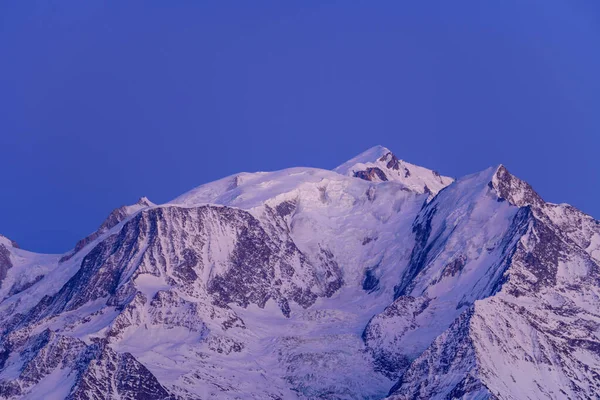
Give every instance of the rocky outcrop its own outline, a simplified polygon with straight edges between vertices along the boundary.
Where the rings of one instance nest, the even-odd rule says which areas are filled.
[[[84,400],[117,398],[126,399],[175,399],[156,379],[149,370],[142,365],[130,353],[117,353],[110,348],[104,340],[98,340],[89,345],[73,337],[56,334],[48,329],[21,342],[16,336],[2,343],[5,351],[9,349],[14,354],[18,354],[23,363],[14,373],[14,378],[0,383],[0,395],[6,399],[15,399],[27,394],[31,397],[42,398],[47,393],[63,393],[65,399]],[[42,390],[37,385],[42,382],[46,382]]]
[[[481,381],[478,376],[475,347],[468,333],[473,310],[471,309],[462,314],[445,332],[438,337],[424,353],[411,363],[410,367],[391,390],[389,398],[395,400],[418,399],[489,399],[493,398],[489,390]]]
[[[5,236],[1,234],[0,235],[0,242],[4,242],[4,244],[14,248],[19,249],[20,247],[17,242],[16,242]]]
[[[490,186],[496,190],[500,198],[508,200],[512,204],[521,207],[532,205],[530,206],[540,207],[544,205],[544,202],[540,196],[536,193],[530,185],[510,174],[506,168],[501,165],[497,169],[495,174],[490,182]]]
[[[171,394],[160,384],[156,378],[145,366],[140,363],[129,353],[117,353],[100,341],[90,347],[86,354],[89,361],[87,367],[83,369],[66,400],[87,400],[109,398],[115,398],[131,400],[141,399],[156,400],[176,400],[176,396]]]
[[[373,181],[377,182],[388,181],[388,179],[384,172],[380,169],[376,167],[372,167],[362,171],[358,171],[354,172],[354,177],[369,181]]]
[[[82,249],[116,226],[134,213],[142,209],[154,206],[154,203],[150,202],[146,197],[141,197],[134,205],[128,206],[122,206],[112,211],[106,219],[95,232],[77,242],[74,249],[61,258],[60,262],[64,262],[70,259]]]
[[[10,253],[6,246],[2,244],[0,244],[0,288],[2,284],[2,283],[8,272],[8,271],[12,266],[11,258],[10,257]]]
[[[388,152],[382,156],[379,160],[379,161],[388,163],[386,165],[387,169],[399,170],[400,168],[400,161],[392,152]]]

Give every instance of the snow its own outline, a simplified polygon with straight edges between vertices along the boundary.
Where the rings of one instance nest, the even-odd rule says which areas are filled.
[[[137,289],[145,295],[148,299],[152,299],[158,291],[163,290],[167,290],[172,287],[166,283],[164,277],[156,276],[149,274],[139,274],[134,280],[135,285]]]
[[[378,168],[383,171],[389,180],[401,183],[411,190],[420,193],[431,192],[432,196],[436,194],[442,189],[452,183],[453,179],[449,177],[442,176],[431,170],[407,162],[399,159],[397,169],[388,167],[388,163],[393,160],[394,155],[390,150],[382,146],[376,146],[360,154],[333,170],[343,175],[352,176],[357,172],[366,170],[368,168]]]
[[[361,153],[342,164],[333,170],[343,175],[347,175],[357,164],[365,164],[372,163],[389,153],[392,153],[389,149],[381,145],[377,145]]]
[[[10,313],[17,312],[22,312],[31,308],[45,295],[55,293],[76,271],[77,266],[70,264],[59,268],[58,262],[60,255],[42,254],[37,254],[24,250],[10,247],[12,267],[8,270],[6,278],[3,281],[0,287],[0,317],[10,309]],[[26,288],[30,283],[38,282],[27,290],[24,290],[9,297],[8,295],[11,289],[19,287]]]
[[[0,234],[0,245],[3,245],[7,247],[13,247],[13,242],[8,238],[7,237]]]
[[[159,209],[165,216],[157,225],[158,235],[149,240],[147,231],[139,232],[134,253],[119,266],[118,295],[103,297],[13,331],[16,339],[48,330],[91,343],[97,338],[106,338],[113,351],[129,352],[174,393],[185,396],[186,391],[209,398],[318,398],[323,397],[383,399],[396,381],[378,371],[371,351],[378,350],[407,357],[411,364],[406,376],[414,378],[415,391],[435,383],[440,392],[424,397],[442,398],[467,374],[485,385],[472,398],[485,397],[487,390],[516,398],[560,397],[560,390],[569,386],[569,373],[587,379],[574,360],[597,366],[597,357],[579,348],[573,350],[562,370],[547,349],[558,349],[565,338],[552,337],[566,323],[575,339],[595,337],[585,327],[598,325],[598,287],[587,285],[573,291],[574,285],[592,280],[600,252],[600,229],[593,219],[581,216],[568,205],[547,205],[529,215],[514,202],[528,202],[525,184],[515,179],[511,201],[498,198],[498,166],[454,181],[398,159],[398,170],[387,165],[395,159],[387,148],[377,145],[331,171],[313,168],[291,168],[279,171],[238,174],[198,187],[165,204],[157,205],[144,198],[134,205],[122,207],[125,219],[101,234],[66,262],[59,263],[59,255],[39,255],[10,247],[12,267],[0,290],[0,318],[32,309],[44,296],[56,293],[78,270],[84,257],[102,241],[122,230],[130,218]],[[320,296],[306,309],[291,300],[289,319],[272,296],[263,309],[252,302],[245,308],[230,302],[227,308],[216,306],[206,284],[229,271],[240,233],[249,225],[222,217],[224,207],[245,211],[226,218],[254,217],[266,232],[293,272],[289,281],[278,268],[273,280],[286,289],[292,284],[316,294],[327,278],[322,256],[329,253],[341,271],[343,285],[329,297]],[[557,290],[532,290],[516,298],[506,288],[537,283],[536,269],[511,259],[511,251],[532,252],[541,240],[531,220],[535,217],[558,227],[572,251],[557,263]],[[28,398],[63,398],[77,378],[67,370],[54,368],[27,393]],[[194,266],[198,281],[185,282],[176,274],[188,249],[203,262]],[[24,360],[13,350],[0,374],[0,382],[19,378]],[[389,180],[373,182],[353,177],[355,172],[380,167]],[[39,275],[44,277],[20,293],[8,297],[11,286],[35,281]],[[377,326],[379,337],[367,343],[361,338],[367,326]],[[363,289],[367,269],[378,282],[373,289]],[[197,214],[176,212],[210,205]],[[451,360],[444,359],[446,349],[454,349]],[[511,278],[505,286],[497,285],[506,275]],[[395,301],[397,287],[405,288]],[[427,375],[418,367],[428,365]],[[119,261],[108,257],[106,264]]]
[[[265,206],[275,207],[285,201],[295,201],[296,207],[290,225],[291,235],[299,249],[309,255],[318,254],[320,245],[326,243],[329,249],[337,256],[345,271],[345,281],[359,286],[366,266],[375,266],[382,258],[394,258],[401,262],[410,253],[411,221],[426,200],[426,195],[405,191],[403,183],[385,182],[377,184],[345,176],[329,171],[310,168],[294,168],[269,173],[244,174],[244,179],[234,187],[230,184],[235,178],[229,178],[199,187],[173,200],[169,204],[191,207],[209,203],[242,208],[261,218]],[[378,237],[367,246],[361,245],[366,237]],[[382,269],[383,274],[389,264],[384,261]],[[398,237],[409,240],[398,241]]]
[[[407,291],[405,295],[417,300],[414,305],[407,305],[406,313],[414,316],[409,318],[402,312],[396,316],[377,319],[376,323],[381,336],[375,340],[385,351],[413,359],[424,351],[438,335],[445,331],[466,308],[476,300],[490,295],[495,283],[501,278],[503,271],[502,259],[505,249],[501,242],[507,238],[519,209],[506,202],[498,201],[498,196],[488,185],[496,169],[492,168],[479,173],[461,178],[440,193],[422,209],[416,219],[423,226],[430,226],[430,233],[422,247],[424,252],[422,269],[406,282]],[[405,302],[406,298],[402,297],[396,302]],[[516,245],[517,237],[511,242]]]
[[[7,276],[0,287],[0,316],[9,313],[23,313],[35,306],[45,295],[51,296],[57,292],[78,270],[85,256],[97,245],[108,237],[121,229],[123,225],[141,211],[156,206],[145,197],[141,197],[136,204],[122,207],[126,214],[126,218],[114,227],[105,231],[66,261],[60,261],[63,255],[49,254],[40,254],[13,247],[10,240],[4,236],[0,235],[0,243],[10,245],[11,259],[13,267],[8,270]],[[8,294],[13,287],[27,288],[9,297]]]
[[[24,396],[22,400],[37,400],[41,399],[48,400],[63,400],[69,395],[71,388],[75,382],[77,373],[68,369],[56,369],[46,376],[36,385],[32,391]]]

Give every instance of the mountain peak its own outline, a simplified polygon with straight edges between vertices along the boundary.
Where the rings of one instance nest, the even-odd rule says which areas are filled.
[[[346,175],[347,170],[360,163],[373,163],[381,158],[386,157],[388,153],[395,157],[391,151],[387,148],[381,145],[377,145],[361,153],[337,167],[333,170],[339,173]]]
[[[142,198],[141,196],[135,204],[136,206],[149,207],[156,205],[147,198],[148,197],[143,196]]]
[[[434,195],[449,184],[453,182],[453,178],[442,176],[435,171],[406,162],[398,158],[392,151],[385,147],[377,145],[358,155],[333,170],[344,175],[351,176],[375,182],[390,181],[395,181],[403,184],[412,191],[419,193],[430,193]]]
[[[528,183],[512,175],[504,165],[501,164],[497,167],[490,183],[493,188],[497,191],[499,197],[503,198],[515,205],[521,207],[530,205],[534,206],[544,204],[543,200]]]
[[[66,261],[73,257],[78,252],[90,243],[94,241],[120,223],[139,211],[146,208],[155,206],[156,205],[144,196],[139,199],[135,204],[131,205],[122,206],[113,210],[96,231],[77,242],[74,249],[61,258],[61,262]]]
[[[0,235],[0,244],[2,244],[10,246],[14,248],[19,248],[19,246],[16,242],[5,236],[1,234]]]

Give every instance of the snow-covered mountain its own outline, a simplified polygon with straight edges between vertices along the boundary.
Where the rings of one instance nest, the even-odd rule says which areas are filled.
[[[0,235],[0,399],[448,399],[584,399],[600,397],[600,223],[570,206],[545,203],[530,186],[499,166],[456,180],[400,160],[389,150],[378,145],[331,171],[311,168],[294,168],[274,172],[242,173],[203,185],[159,206],[145,199],[113,211],[101,227],[64,255],[35,255]]]
[[[441,176],[438,172],[414,165],[399,159],[388,149],[382,146],[375,146],[334,169],[334,171],[344,175],[356,177],[374,182],[391,181],[399,182],[403,184],[412,191],[419,193],[430,193],[433,195],[437,194],[440,190],[452,183],[453,179],[449,177]]]

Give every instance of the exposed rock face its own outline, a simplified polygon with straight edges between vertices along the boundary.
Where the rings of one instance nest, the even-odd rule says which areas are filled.
[[[377,370],[391,378],[396,378],[409,366],[411,359],[411,354],[406,354],[400,351],[402,347],[402,339],[406,334],[419,328],[418,316],[426,310],[431,300],[425,297],[416,298],[408,296],[402,296],[389,306],[381,313],[372,318],[363,333],[362,337],[373,356]]]
[[[508,267],[497,289],[465,311],[425,352],[412,362],[391,392],[393,399],[422,398],[595,398],[600,392],[600,360],[598,332],[598,312],[592,304],[597,297],[600,267],[598,259],[591,256],[590,248],[596,248],[592,241],[584,241],[585,247],[580,247],[582,230],[597,229],[597,224],[592,222],[581,230],[572,228],[588,217],[569,208],[556,212],[561,206],[547,204],[525,183],[510,175],[504,167],[500,167],[491,181],[500,198],[506,199],[515,206],[524,206],[523,210],[530,209],[526,231],[519,233],[519,239],[508,261]],[[561,228],[565,223],[565,210],[570,219],[571,233]],[[599,234],[597,230],[592,233],[592,238]]]
[[[11,249],[18,249],[19,247],[17,243],[2,235],[0,235],[0,289],[2,286],[3,281],[6,277],[9,269],[12,268],[13,264],[11,260]]]
[[[2,284],[2,282],[6,276],[8,271],[12,266],[12,263],[10,257],[10,253],[8,249],[2,244],[0,244],[0,287]]]
[[[385,399],[588,399],[600,396],[600,223],[570,206],[546,203],[528,184],[513,176],[502,166],[453,181],[429,170],[403,162],[385,148],[375,147],[337,168],[339,173],[302,167],[269,173],[239,174],[195,189],[168,204],[158,206],[146,201],[114,211],[100,228],[64,257],[34,254],[14,247],[6,238],[0,238],[0,399],[28,398],[89,399]]]
[[[521,207],[531,205],[537,207],[542,207],[545,203],[541,198],[533,189],[530,185],[510,174],[504,166],[500,166],[497,170],[490,184],[497,192],[499,197],[507,200],[512,204]]]
[[[186,294],[205,293],[212,296],[216,305],[226,307],[230,302],[246,308],[251,303],[263,308],[269,299],[276,300],[284,314],[289,314],[289,303],[293,302],[305,308],[313,304],[319,295],[330,296],[341,284],[341,273],[338,266],[324,257],[321,267],[330,279],[320,289],[315,270],[296,247],[286,231],[279,229],[270,235],[258,220],[246,211],[225,207],[204,206],[196,208],[164,207],[141,212],[125,224],[118,234],[112,235],[98,245],[84,258],[80,269],[55,296],[44,298],[22,322],[30,323],[81,307],[85,304],[103,298],[108,298],[108,304],[124,307],[135,293],[131,285],[138,277],[145,274],[165,284],[175,284]],[[276,224],[278,215],[271,213]]]
[[[392,152],[388,152],[382,156],[379,160],[379,161],[388,163],[386,165],[387,169],[399,170],[400,168],[400,161]]]
[[[367,269],[365,272],[365,276],[363,282],[363,290],[371,292],[377,290],[379,287],[379,279],[377,278],[375,269]]]
[[[68,346],[60,344],[59,349],[71,352],[70,346],[76,346],[74,358],[88,357],[91,348],[74,337],[98,323],[103,327],[100,341],[101,351],[88,360],[90,368],[82,371],[77,369],[82,361],[57,366],[56,362],[66,357],[60,352],[50,369],[33,378],[25,369],[16,381],[12,378],[3,382],[2,391],[15,398],[37,390],[45,376],[59,373],[53,370],[77,370],[78,380],[69,383],[73,388],[68,399],[108,398],[170,398],[170,392],[161,385],[150,371],[131,354],[113,351],[110,346],[116,346],[145,331],[173,331],[201,344],[209,351],[225,356],[242,352],[246,348],[245,340],[232,338],[227,332],[247,329],[244,323],[229,306],[234,305],[245,308],[253,305],[264,308],[269,300],[273,300],[284,317],[289,317],[292,306],[307,308],[320,297],[333,295],[343,284],[341,270],[330,252],[322,248],[316,258],[320,263],[315,267],[296,246],[282,215],[267,206],[260,220],[246,211],[228,207],[207,205],[193,208],[170,206],[144,210],[131,217],[115,232],[99,242],[82,260],[80,268],[55,295],[45,297],[26,314],[14,314],[3,327],[1,341],[4,363],[13,355],[39,347],[26,339],[36,330],[60,320],[64,334],[59,340],[68,341]],[[46,333],[54,339],[53,332],[46,328]],[[136,378],[128,382],[130,374],[135,374]],[[52,341],[44,338],[44,346]],[[17,366],[9,363],[8,370]],[[47,351],[56,352],[54,347]]]
[[[138,211],[144,208],[150,207],[155,204],[151,202],[145,197],[141,197],[137,203],[131,206],[122,206],[112,211],[107,218],[95,232],[77,242],[73,250],[61,258],[61,262],[67,261],[86,246],[98,238],[123,221],[129,216]]]
[[[72,400],[89,400],[101,398],[140,399],[158,400],[177,399],[174,395],[170,394],[158,381],[155,376],[129,353],[116,353],[103,343],[92,345],[90,365],[82,372],[67,399]]]
[[[405,372],[397,383],[392,389],[390,399],[417,399],[436,398],[459,399],[467,398],[476,399],[489,399],[493,397],[487,388],[482,383],[478,376],[475,359],[476,353],[471,338],[465,334],[468,330],[472,315],[472,308],[462,314],[452,325],[433,342],[425,352],[412,363],[409,370]],[[466,372],[460,375],[455,374],[457,370]]]
[[[110,349],[105,341],[99,340],[89,345],[72,337],[55,334],[48,329],[22,342],[16,337],[12,337],[3,344],[13,353],[19,354],[24,363],[18,374],[12,380],[0,382],[0,394],[5,398],[17,398],[27,393],[30,388],[45,381],[51,390],[47,393],[62,392],[64,398],[86,400],[110,398],[135,399],[174,399],[152,374],[129,353],[119,354]]]
[[[372,167],[362,171],[358,171],[354,173],[354,177],[355,177],[369,181],[381,182],[382,181],[388,181],[388,179],[384,172],[380,169],[376,167]]]
[[[18,244],[14,241],[1,234],[0,235],[0,243],[2,243],[5,245],[18,249],[20,248]]]

